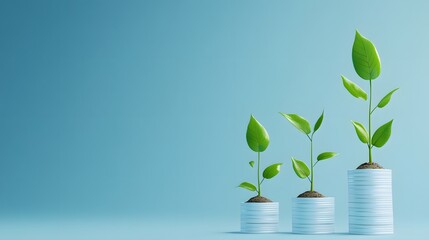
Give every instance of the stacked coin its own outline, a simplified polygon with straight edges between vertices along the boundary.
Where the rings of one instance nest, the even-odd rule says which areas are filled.
[[[392,185],[392,174],[390,169],[366,169],[364,170],[348,170],[349,197],[348,201],[349,207],[349,232],[353,234],[393,234],[394,230],[393,223]]]
[[[241,203],[241,232],[250,233],[271,233],[278,232],[279,214],[279,203],[277,202],[251,203],[247,202],[245,203]]]
[[[302,234],[326,234],[334,232],[335,212],[335,198],[331,197],[325,197],[321,198],[293,198],[292,200],[293,204],[292,209],[292,232]]]

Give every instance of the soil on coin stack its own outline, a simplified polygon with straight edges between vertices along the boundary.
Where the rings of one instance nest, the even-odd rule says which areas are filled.
[[[269,199],[261,196],[256,196],[251,198],[246,202],[273,202]]]
[[[316,191],[307,191],[303,193],[302,192],[299,196],[298,194],[298,198],[321,198],[325,197],[324,195]]]
[[[369,164],[371,163],[364,163],[357,167],[357,169],[385,169],[382,166],[377,163],[373,162],[374,163]]]

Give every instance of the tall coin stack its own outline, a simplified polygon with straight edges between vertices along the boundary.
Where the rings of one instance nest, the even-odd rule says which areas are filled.
[[[352,234],[393,234],[394,230],[393,219],[392,188],[392,171],[389,169],[367,169],[363,170],[349,170],[348,175],[349,193],[348,191],[349,219],[349,232]]]

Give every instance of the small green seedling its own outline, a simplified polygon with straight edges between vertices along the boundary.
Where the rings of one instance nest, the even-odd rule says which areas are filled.
[[[283,163],[276,163],[269,166],[263,171],[262,176],[262,181],[260,174],[260,153],[266,150],[268,146],[270,141],[269,136],[265,128],[251,115],[247,130],[246,137],[247,143],[250,149],[257,153],[258,157],[257,162],[257,187],[251,183],[247,182],[243,182],[237,187],[240,187],[248,190],[257,192],[257,196],[261,196],[261,185],[265,179],[270,179],[276,176],[280,171],[280,167]],[[253,169],[255,163],[254,161],[250,161],[249,164]]]
[[[297,176],[303,179],[306,178],[310,181],[310,191],[313,192],[314,190],[314,168],[318,162],[334,157],[339,154],[332,152],[324,152],[318,155],[316,163],[313,160],[313,145],[314,135],[321,125],[324,117],[323,111],[322,113],[316,122],[314,126],[314,130],[312,131],[311,127],[308,121],[304,118],[296,114],[291,114],[279,113],[284,117],[294,126],[301,132],[306,135],[310,142],[310,165],[311,171],[308,167],[303,161],[298,160],[293,157],[291,158],[292,162],[293,168]]]
[[[376,48],[371,41],[366,38],[356,31],[356,33],[352,51],[352,59],[355,71],[363,80],[369,80],[369,96],[368,119],[368,132],[363,124],[356,121],[352,121],[357,135],[361,142],[367,145],[369,154],[369,164],[373,164],[372,153],[372,148],[375,147],[380,148],[387,143],[391,135],[391,130],[393,119],[379,127],[372,136],[372,124],[371,126],[372,115],[376,109],[385,107],[390,102],[392,94],[400,88],[394,89],[385,95],[375,107],[372,107],[372,81],[376,79],[380,75],[381,69],[381,62]],[[359,86],[345,77],[341,75],[342,81],[344,86],[351,95],[357,98],[367,101],[367,93]]]

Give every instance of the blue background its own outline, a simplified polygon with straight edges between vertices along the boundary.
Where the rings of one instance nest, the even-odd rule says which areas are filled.
[[[281,203],[282,231],[290,231],[290,199],[309,188],[308,182],[297,178],[291,169],[290,156],[308,161],[309,149],[308,140],[279,115],[278,111],[301,114],[313,124],[324,109],[325,121],[316,136],[315,152],[334,151],[341,153],[337,158],[318,164],[316,168],[316,189],[326,195],[336,197],[337,223],[339,231],[347,231],[347,172],[367,160],[367,150],[355,135],[350,119],[366,123],[366,102],[351,97],[342,86],[340,73],[367,89],[369,83],[359,79],[350,60],[355,28],[374,42],[381,57],[383,74],[374,82],[375,103],[391,89],[401,87],[387,107],[375,112],[374,121],[377,126],[394,118],[392,137],[385,147],[374,150],[374,160],[393,170],[395,217],[397,229],[412,223],[427,224],[429,194],[426,185],[427,153],[428,83],[426,77],[429,61],[429,35],[427,31],[429,3],[422,1],[226,1],[0,1],[0,216],[7,225],[2,225],[3,233],[17,236],[6,223],[15,218],[17,230],[23,220],[60,219],[135,219],[174,226],[184,218],[202,225],[201,233],[237,231],[239,227],[239,203],[251,197],[252,193],[235,187],[242,181],[255,181],[256,173],[247,164],[257,156],[246,145],[245,131],[251,113],[267,128],[271,138],[271,145],[262,155],[263,166],[276,162],[284,162],[281,175],[263,183],[263,195]],[[151,227],[153,239],[164,228]],[[204,223],[217,220],[225,225]]]

